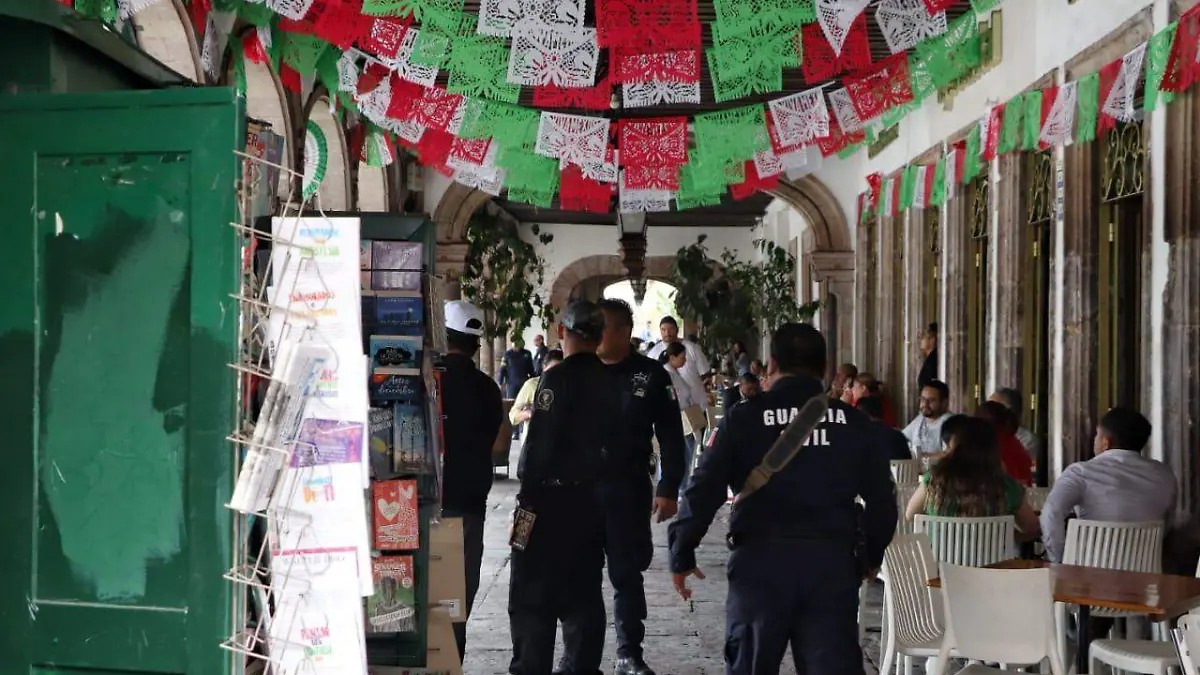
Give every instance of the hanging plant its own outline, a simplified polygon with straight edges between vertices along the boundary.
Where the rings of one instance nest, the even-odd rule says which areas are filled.
[[[517,224],[481,212],[472,217],[466,229],[468,248],[461,282],[463,295],[485,312],[485,335],[491,338],[506,334],[513,340],[518,339],[536,318],[548,325],[553,322],[556,312],[538,292],[545,280],[545,261],[538,253],[535,244],[522,239]],[[553,242],[553,235],[541,232],[535,223],[530,230],[542,247]]]
[[[671,266],[671,283],[676,287],[675,304],[683,319],[700,324],[699,339],[706,353],[715,354],[724,353],[735,340],[748,342],[758,328],[769,332],[786,322],[810,320],[820,307],[819,300],[801,305],[797,300],[795,289],[796,257],[772,242],[761,239],[753,241],[755,248],[761,255],[761,262],[745,262],[726,248],[717,259],[711,257],[705,244],[706,236],[701,234],[695,243],[678,250]]]

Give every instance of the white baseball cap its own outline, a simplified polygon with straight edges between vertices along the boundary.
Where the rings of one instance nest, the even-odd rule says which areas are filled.
[[[462,333],[482,337],[484,328],[484,316],[482,311],[470,302],[463,300],[454,300],[445,302],[444,311],[445,328]]]

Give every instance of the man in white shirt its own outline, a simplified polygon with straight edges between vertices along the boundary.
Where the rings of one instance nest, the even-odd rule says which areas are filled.
[[[686,350],[686,364],[679,370],[680,375],[688,385],[693,400],[706,408],[707,396],[704,381],[711,373],[711,366],[702,349],[694,342],[680,338],[678,324],[672,316],[665,316],[660,322],[660,333],[662,340],[650,350],[647,356],[657,361],[669,343],[676,342],[682,343]]]
[[[951,416],[947,411],[949,394],[948,385],[938,380],[930,380],[920,392],[919,413],[902,432],[909,440],[915,458],[940,454],[943,450],[941,438],[941,428],[944,421]]]
[[[1148,420],[1134,409],[1119,407],[1110,410],[1100,421],[1094,441],[1094,458],[1068,466],[1056,480],[1040,515],[1043,540],[1048,556],[1053,563],[1061,561],[1065,544],[1066,518],[1073,511],[1082,519],[1117,522],[1138,522],[1167,521],[1175,505],[1178,486],[1173,471],[1163,463],[1144,457],[1141,453],[1151,436],[1152,427]]]

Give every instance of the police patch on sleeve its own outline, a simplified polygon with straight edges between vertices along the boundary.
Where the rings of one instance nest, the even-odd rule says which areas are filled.
[[[549,389],[542,389],[537,395],[535,406],[538,410],[545,411],[550,411],[554,400],[554,392]]]
[[[672,385],[668,385],[666,388],[670,400],[674,401],[678,401],[676,390]]]

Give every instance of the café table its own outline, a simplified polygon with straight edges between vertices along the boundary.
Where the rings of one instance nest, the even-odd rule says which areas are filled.
[[[1091,607],[1095,607],[1148,614],[1153,622],[1170,621],[1200,606],[1200,578],[1186,576],[1135,572],[1051,563],[1045,561],[1013,559],[987,566],[992,569],[1020,570],[1047,567],[1051,569],[1054,581],[1054,601],[1079,605],[1078,636],[1078,648],[1076,656],[1076,674],[1083,675],[1088,669],[1088,653],[1091,640],[1089,623]],[[929,587],[941,588],[940,578],[928,580]]]

